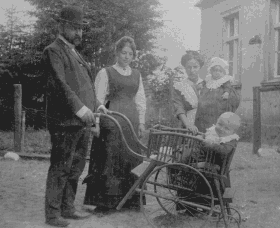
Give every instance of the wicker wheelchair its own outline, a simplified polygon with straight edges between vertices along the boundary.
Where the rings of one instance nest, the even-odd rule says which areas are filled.
[[[152,227],[159,228],[172,227],[177,228],[182,227],[240,227],[241,217],[237,209],[230,206],[233,196],[231,192],[229,173],[229,169],[235,150],[228,154],[222,165],[218,166],[215,163],[215,153],[208,151],[203,151],[203,159],[201,156],[201,149],[204,139],[198,135],[193,135],[185,129],[179,129],[158,125],[154,126],[150,131],[147,147],[140,142],[130,124],[132,134],[142,150],[142,155],[137,154],[129,148],[126,142],[125,137],[121,134],[128,151],[143,161],[140,165],[134,168],[131,172],[138,176],[138,180],[134,184],[119,204],[117,210],[121,209],[125,202],[136,192],[140,192],[140,200],[141,210],[149,223]],[[122,129],[116,120],[112,116],[116,115],[124,119],[129,122],[127,118],[120,113],[110,112],[109,115],[104,115],[116,123],[122,134]]]

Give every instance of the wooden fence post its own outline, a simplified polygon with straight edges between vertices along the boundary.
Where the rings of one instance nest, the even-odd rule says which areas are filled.
[[[22,106],[22,89],[21,84],[14,84],[14,121],[14,151],[17,152],[21,152],[21,130],[22,126],[21,124]]]
[[[253,87],[253,154],[257,154],[258,156],[258,151],[261,146],[261,105],[260,92],[260,88],[259,86],[257,87]]]
[[[169,98],[170,96],[169,103],[169,113],[170,117],[169,115],[170,125],[171,127],[175,127],[172,125],[174,125],[173,108],[173,92],[174,88],[173,86],[174,80],[174,76],[173,72],[172,72],[169,79],[169,91],[170,95]]]
[[[159,117],[158,115],[158,121],[160,125],[162,123],[161,119],[162,121],[162,109],[160,106],[159,111],[159,115],[158,113]]]
[[[25,115],[25,111],[22,111],[22,115],[21,128],[21,152],[24,152],[24,144],[25,140],[24,142],[25,136],[25,118],[26,120]]]

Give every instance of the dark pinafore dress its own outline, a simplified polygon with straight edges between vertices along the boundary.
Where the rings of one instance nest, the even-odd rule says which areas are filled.
[[[105,208],[115,208],[132,186],[137,178],[130,171],[142,162],[132,156],[131,156],[125,147],[120,134],[119,130],[113,122],[101,117],[100,124],[101,129],[99,138],[94,138],[90,158],[89,172],[88,174],[92,176],[87,182],[87,186],[84,204],[97,206]],[[132,123],[136,132],[137,132],[139,121],[139,116],[135,102],[135,96],[139,88],[140,74],[137,70],[132,70],[132,74],[129,76],[124,76],[120,74],[112,67],[105,68],[108,76],[109,92],[108,98],[109,102],[109,110],[119,112],[127,116]],[[123,130],[124,134],[131,149],[140,154],[141,153],[140,149],[133,138],[131,133],[126,123],[120,118],[114,116],[120,124]],[[126,208],[139,206],[139,194],[136,193],[124,206]]]

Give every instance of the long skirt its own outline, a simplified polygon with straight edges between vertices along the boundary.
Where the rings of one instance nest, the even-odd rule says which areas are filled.
[[[138,178],[130,171],[142,162],[142,161],[132,156],[129,152],[121,138],[121,134],[115,123],[110,120],[101,117],[100,124],[101,129],[99,138],[94,138],[90,158],[90,162],[88,174],[92,176],[88,182],[85,197],[84,204],[110,208],[115,208],[123,198]],[[117,108],[113,106],[113,110],[121,111],[130,119],[136,131],[138,124],[138,116],[136,108],[135,108],[126,101],[122,103],[118,102]],[[116,117],[122,128],[124,135],[129,146],[135,153],[141,154],[140,148],[133,137],[127,123],[120,118]],[[140,202],[139,193],[136,192],[126,203],[123,207],[138,207]],[[110,104],[110,105],[112,109],[112,104]]]

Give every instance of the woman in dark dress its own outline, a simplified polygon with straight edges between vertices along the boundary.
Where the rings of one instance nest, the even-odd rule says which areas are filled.
[[[116,208],[119,203],[135,182],[137,178],[130,171],[142,162],[129,154],[124,145],[119,130],[115,124],[108,119],[101,118],[100,123],[100,137],[93,139],[89,169],[90,178],[86,180],[87,186],[84,203],[87,205],[93,205],[102,211]],[[136,47],[133,39],[126,36],[119,40],[116,44],[115,52],[116,56],[116,65],[102,69],[97,75],[95,83],[97,99],[103,104],[109,102],[108,110],[119,112],[127,116],[132,123],[135,131],[141,137],[145,129],[144,125],[145,121],[146,101],[141,75],[139,71],[133,69],[129,66],[136,54]],[[141,150],[135,141],[126,123],[120,118],[114,116],[120,124],[123,130],[126,139],[131,149],[137,153],[141,154]],[[140,200],[138,192],[133,197],[127,201],[124,207],[128,208],[135,207],[139,207]]]

